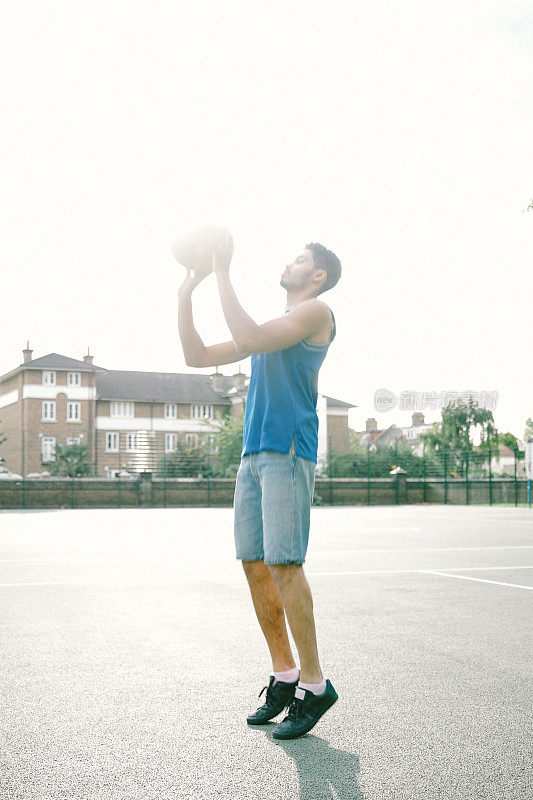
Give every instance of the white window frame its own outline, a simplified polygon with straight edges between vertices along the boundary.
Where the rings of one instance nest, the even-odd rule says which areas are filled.
[[[110,401],[110,416],[115,417],[134,418],[134,403],[131,401]]]
[[[44,370],[42,373],[42,385],[56,385],[56,371]]]
[[[213,406],[209,404],[195,404],[191,406],[191,418],[198,419],[209,419],[213,418]]]
[[[56,459],[55,446],[56,448],[56,437],[42,437],[41,444],[41,463],[47,463],[51,461],[55,461]]]
[[[177,403],[166,403],[165,406],[164,413],[165,419],[177,419]]]
[[[138,448],[138,434],[135,432],[130,432],[126,434],[126,452],[137,452]]]
[[[67,401],[67,422],[72,423],[81,423],[81,403],[78,401]],[[78,413],[72,414],[73,411]]]
[[[199,447],[199,435],[196,433],[185,433],[185,442],[187,447]]]
[[[105,445],[105,452],[119,452],[120,439],[118,432],[106,432]]]
[[[177,433],[165,433],[164,441],[165,453],[169,453],[177,451]]]
[[[41,422],[56,422],[56,401],[47,400],[42,402],[42,413]]]
[[[76,445],[80,445],[81,443],[81,438],[78,436],[75,436],[71,437],[67,437],[66,441],[66,445],[69,446]]]
[[[81,372],[67,372],[67,386],[81,386]]]
[[[209,444],[209,452],[212,454],[218,454],[219,450],[219,446],[215,444],[216,439],[215,434],[209,434],[208,438]]]

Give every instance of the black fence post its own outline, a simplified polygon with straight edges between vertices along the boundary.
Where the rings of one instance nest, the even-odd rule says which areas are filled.
[[[74,488],[75,478],[73,474],[71,477],[71,508],[74,508]]]
[[[425,444],[424,442],[423,455],[423,502],[426,503],[427,499],[426,483],[427,477],[427,465],[425,448]]]
[[[492,505],[492,478],[491,457],[491,451],[490,447],[488,451],[489,471],[489,504]]]
[[[465,473],[465,481],[466,501],[466,505],[469,505],[469,454],[466,450]]]
[[[444,504],[447,504],[448,491],[447,476],[447,454],[445,451],[444,456],[443,466],[444,468]]]
[[[332,472],[331,455],[332,457],[331,448],[331,443],[332,437],[330,434],[329,439],[328,457],[329,467],[329,504],[332,505],[333,503],[333,497],[332,476]]]
[[[167,472],[166,461],[166,449],[164,450],[163,459],[163,493],[164,507],[165,509],[167,504],[166,485],[166,476]]]
[[[120,452],[120,446],[119,444],[119,449],[117,457],[118,463],[118,473],[117,477],[118,481],[118,492],[117,494],[118,508],[121,508],[121,479]]]
[[[371,496],[370,491],[371,493],[370,474],[370,432],[369,437],[367,444],[367,504],[370,505],[371,500]]]
[[[208,434],[207,437],[207,441],[206,462],[206,466],[207,488],[207,507],[210,508],[210,487],[209,464],[209,445]]]
[[[515,506],[519,505],[518,504],[518,495],[517,472],[517,450],[515,447],[514,454],[514,482]]]

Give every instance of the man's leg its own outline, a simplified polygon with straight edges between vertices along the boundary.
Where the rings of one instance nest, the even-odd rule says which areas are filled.
[[[300,659],[300,682],[308,684],[318,684],[322,682],[323,676],[319,662],[311,591],[301,564],[281,564],[268,566],[279,592],[298,651]]]
[[[295,663],[290,646],[285,620],[285,615],[282,601],[279,591],[268,566],[262,561],[242,561],[243,566],[249,585],[256,614],[270,651],[274,672],[281,672],[295,667]]]

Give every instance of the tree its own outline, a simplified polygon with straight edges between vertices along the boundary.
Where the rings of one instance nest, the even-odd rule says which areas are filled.
[[[518,449],[518,440],[516,436],[510,432],[499,433],[499,443],[506,446],[512,450],[516,452]]]
[[[454,469],[453,474],[459,477],[464,474],[468,456],[475,453],[484,454],[498,446],[498,434],[491,411],[478,406],[476,402],[469,398],[467,405],[460,399],[450,402],[441,412],[442,422],[434,424],[431,429],[421,434],[420,438],[425,444],[426,452],[445,456],[449,459],[448,466]],[[480,443],[478,447],[474,446],[472,436],[476,428],[480,428]]]
[[[7,439],[1,431],[0,434],[0,445],[4,443]],[[1,424],[1,419],[0,422]]]
[[[210,464],[208,473],[207,466],[206,449],[204,445],[200,445],[197,447],[186,447],[180,444],[176,450],[159,459],[155,473],[155,477],[165,477],[170,478],[185,477],[189,477],[197,478],[200,473],[205,477],[212,474],[212,469]]]
[[[533,420],[531,417],[526,420],[526,426],[524,432],[524,438],[526,441],[529,439],[533,438]]]
[[[56,457],[55,461],[51,462],[48,468],[50,475],[74,477],[87,476],[92,474],[91,463],[89,460],[89,446],[80,444],[64,445],[56,445]]]
[[[244,409],[236,416],[226,416],[225,423],[215,435],[214,441],[218,449],[216,460],[215,474],[220,477],[234,477],[240,464],[243,441]]]
[[[428,450],[445,450],[459,452],[474,451],[474,444],[471,437],[475,429],[480,426],[480,441],[479,450],[485,451],[498,444],[498,433],[494,423],[492,412],[487,409],[479,407],[470,397],[467,405],[460,399],[455,402],[451,402],[441,411],[442,423],[435,423],[429,431],[422,433],[420,438],[425,441]]]

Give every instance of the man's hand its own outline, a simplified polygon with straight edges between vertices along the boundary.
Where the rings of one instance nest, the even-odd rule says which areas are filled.
[[[193,273],[191,269],[187,268],[187,275],[185,279],[179,288],[179,293],[184,294],[188,293],[192,293],[194,289],[206,276],[206,274],[199,274]]]
[[[234,245],[232,236],[228,229],[223,228],[220,240],[213,253],[213,271],[217,274],[228,274],[234,250]]]

